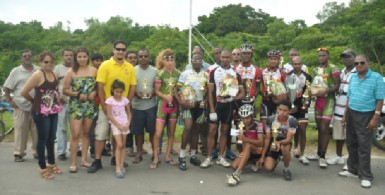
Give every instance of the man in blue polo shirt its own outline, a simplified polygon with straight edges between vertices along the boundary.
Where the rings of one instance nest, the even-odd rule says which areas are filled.
[[[361,181],[361,186],[365,188],[370,188],[373,177],[370,165],[372,138],[373,130],[378,126],[378,120],[383,105],[383,101],[385,97],[385,84],[382,77],[379,73],[372,71],[369,67],[369,60],[365,55],[360,55],[355,58],[354,63],[357,72],[352,75],[349,86],[347,96],[348,98],[347,103],[348,107],[345,112],[341,122],[344,126],[346,120],[346,143],[349,155],[347,163],[348,167],[348,171],[343,171],[339,173],[340,176],[353,177],[359,177]]]

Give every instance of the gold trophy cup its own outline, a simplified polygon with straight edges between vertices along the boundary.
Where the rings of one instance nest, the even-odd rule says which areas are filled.
[[[311,83],[308,81],[306,81],[306,89],[303,94],[302,97],[303,97],[302,100],[302,108],[303,110],[307,109],[308,105],[308,104],[310,97],[309,90],[310,92]]]
[[[272,133],[273,141],[271,145],[271,148],[269,149],[273,150],[277,150],[277,141],[278,129],[280,126],[280,124],[276,122],[275,121],[272,125]]]
[[[143,92],[142,99],[149,99],[148,88],[147,81],[145,78],[142,82],[143,88]]]
[[[267,95],[271,95],[272,93],[271,86],[270,86],[272,82],[271,81],[270,75],[269,73],[265,73],[264,75],[265,79],[265,82]]]
[[[170,96],[171,95],[173,96],[174,93],[175,81],[173,77],[170,77],[167,82],[167,90]],[[168,102],[166,107],[170,108],[174,108],[174,106],[172,102]]]
[[[206,85],[206,80],[203,80],[201,83],[201,85],[199,90],[202,96],[202,101],[200,102],[200,106],[198,107],[202,108],[205,108],[205,101]]]
[[[239,130],[239,134],[238,134],[240,138],[240,134],[241,136],[243,133],[244,124],[243,121],[240,121],[239,126],[238,124]],[[237,144],[242,144],[243,143],[242,140],[238,139],[237,142]]]
[[[250,101],[251,98],[250,97],[251,83],[250,79],[246,79],[245,84],[245,95],[246,93],[244,100],[246,101]]]

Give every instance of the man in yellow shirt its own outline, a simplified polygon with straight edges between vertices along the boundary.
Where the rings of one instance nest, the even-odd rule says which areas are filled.
[[[98,74],[96,80],[98,84],[98,94],[100,102],[101,109],[99,109],[99,113],[98,120],[96,124],[95,133],[95,160],[92,164],[88,171],[89,173],[93,173],[102,168],[101,159],[101,154],[103,149],[105,145],[105,141],[109,138],[108,135],[109,125],[107,116],[106,111],[106,107],[105,100],[111,96],[111,86],[113,81],[117,79],[121,81],[125,84],[127,90],[123,91],[123,96],[129,98],[130,104],[134,95],[137,82],[135,72],[133,65],[128,62],[124,59],[127,48],[127,44],[123,41],[118,41],[114,43],[113,53],[115,54],[108,60],[104,61],[101,65],[98,70]]]

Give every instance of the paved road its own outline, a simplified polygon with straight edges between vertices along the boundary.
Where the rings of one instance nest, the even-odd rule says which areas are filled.
[[[37,161],[32,158],[30,153],[25,157],[26,161],[19,163],[13,162],[12,149],[13,145],[9,143],[0,143],[0,195],[29,195],[33,194],[44,195],[65,195],[88,194],[93,195],[104,194],[167,194],[197,195],[202,194],[246,194],[318,194],[322,195],[335,194],[385,194],[385,158],[375,157],[372,161],[372,170],[375,175],[375,179],[370,189],[361,189],[359,180],[355,178],[343,178],[336,175],[342,166],[330,166],[325,170],[320,169],[315,161],[306,166],[301,165],[295,158],[290,167],[293,174],[293,180],[288,182],[283,179],[281,162],[274,173],[267,173],[262,170],[257,173],[247,171],[242,176],[242,183],[234,188],[226,185],[226,174],[230,174],[231,170],[214,165],[212,168],[202,169],[188,164],[188,171],[181,171],[175,167],[162,162],[156,171],[148,169],[151,155],[145,155],[143,161],[139,164],[131,164],[132,157],[128,159],[129,165],[125,179],[117,179],[113,176],[114,170],[109,164],[109,158],[103,158],[103,169],[94,174],[88,174],[85,168],[80,168],[77,174],[68,174],[69,160],[56,162],[65,172],[61,175],[57,175],[54,180],[44,180],[39,177]]]

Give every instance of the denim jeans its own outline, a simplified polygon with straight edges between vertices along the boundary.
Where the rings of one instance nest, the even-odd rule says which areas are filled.
[[[41,169],[45,169],[46,167],[45,154],[45,146],[47,150],[48,162],[50,164],[55,164],[54,145],[55,140],[56,138],[56,134],[58,119],[58,114],[56,114],[45,116],[36,113],[32,113],[33,118],[36,126],[38,138],[37,145],[38,163]]]
[[[66,130],[69,125],[69,117],[67,112],[66,105],[63,105],[63,109],[62,111],[58,113],[57,131],[56,135],[57,139],[57,154],[59,155],[66,154],[67,144],[68,141],[67,136],[67,130]]]

